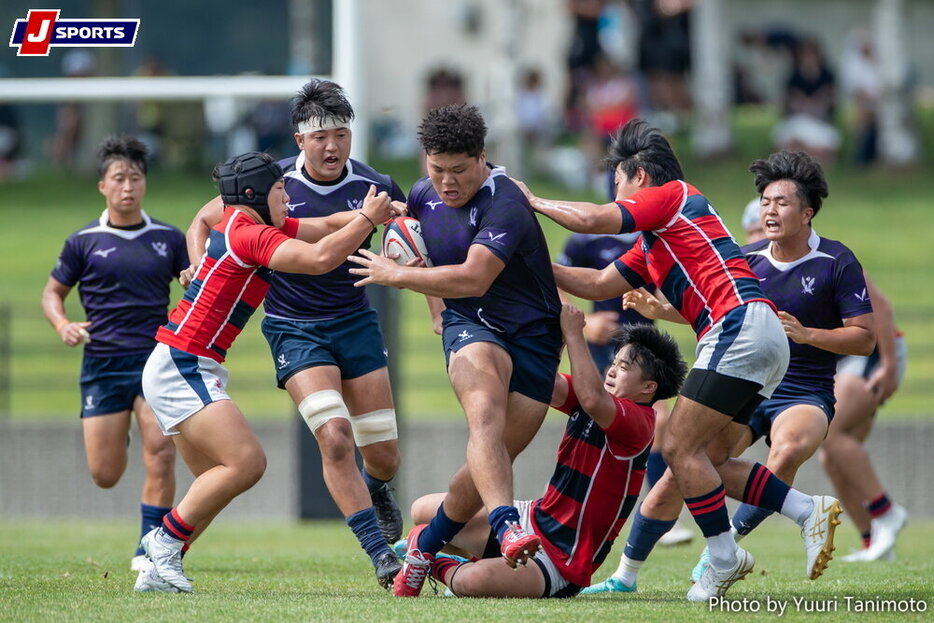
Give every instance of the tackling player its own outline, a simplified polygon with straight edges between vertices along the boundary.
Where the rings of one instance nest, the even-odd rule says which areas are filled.
[[[289,197],[284,188],[282,169],[268,154],[252,152],[231,159],[214,169],[224,207],[224,219],[211,230],[206,252],[184,296],[155,337],[159,343],[144,368],[143,387],[164,435],[173,435],[177,447],[196,478],[182,500],[165,517],[162,526],[143,536],[142,545],[154,565],[147,578],[138,579],[136,590],[191,592],[192,584],[182,571],[181,550],[234,498],[258,482],[266,467],[266,456],[240,410],[226,393],[227,371],[222,365],[230,346],[267,293],[270,270],[298,273],[321,274],[331,271],[371,235],[374,225],[393,216],[389,196],[371,186],[362,206],[345,226],[329,234],[321,219],[287,219]]]
[[[639,497],[653,435],[655,414],[651,403],[675,396],[688,370],[673,339],[649,324],[624,325],[618,334],[620,347],[604,377],[594,366],[582,331],[585,325],[584,315],[572,305],[564,304],[561,314],[561,329],[567,346],[572,375],[557,374],[550,405],[569,416],[564,434],[559,444],[555,470],[542,498],[517,502],[525,529],[541,537],[542,549],[531,558],[534,563],[514,571],[487,556],[499,557],[499,552],[483,513],[477,514],[450,544],[479,561],[463,563],[449,557],[431,557],[431,573],[457,596],[484,597],[572,597],[588,584],[594,571],[601,565]],[[432,494],[413,503],[413,521],[423,523],[432,519],[445,494]],[[423,526],[417,526],[411,538],[416,538]]]
[[[104,489],[116,486],[128,464],[127,447],[132,413],[136,413],[140,435],[145,473],[141,496],[141,536],[160,524],[175,499],[175,450],[170,440],[161,435],[154,416],[142,393],[141,378],[146,360],[155,345],[154,336],[159,326],[165,322],[172,280],[188,266],[184,237],[177,228],[150,217],[141,206],[147,190],[147,148],[133,136],[110,137],[100,146],[98,154],[98,189],[105,199],[105,209],[98,219],[76,231],[67,240],[42,294],[42,311],[67,347],[84,346],[80,380],[82,425],[88,469],[96,485]],[[86,321],[70,321],[63,303],[75,285],[79,285],[79,293]],[[136,572],[147,566],[143,550],[138,548],[130,566]]]
[[[353,265],[348,261],[320,276],[276,271],[270,275],[270,289],[264,304],[263,333],[269,344],[279,387],[286,389],[320,447],[325,484],[352,531],[372,561],[379,584],[388,588],[401,565],[388,546],[402,535],[402,518],[388,483],[395,475],[400,461],[396,422],[385,348],[376,313],[363,290],[353,287],[354,278],[347,271]],[[350,218],[360,209],[370,184],[401,203],[406,197],[391,178],[350,157],[353,110],[340,86],[330,81],[315,79],[306,84],[291,102],[291,113],[299,154],[278,162],[284,171],[285,191],[290,195],[289,212],[292,217],[332,217],[331,221]],[[209,228],[221,219],[221,201],[216,199],[199,212],[187,235],[194,257],[200,257]],[[364,461],[362,471],[357,469],[355,448],[359,448]],[[369,236],[361,246],[370,246]]]
[[[663,451],[685,503],[706,538],[712,562],[686,597],[699,602],[724,594],[733,583],[753,570],[754,556],[737,546],[731,534],[725,495],[778,511],[805,526],[807,563],[813,574],[823,570],[833,550],[833,530],[815,528],[835,526],[840,510],[837,500],[826,496],[809,496],[789,487],[765,467],[729,456],[742,428],[760,402],[771,395],[788,366],[789,348],[779,317],[718,214],[698,190],[684,182],[680,165],[665,137],[641,120],[630,121],[618,131],[610,148],[610,161],[616,172],[617,202],[601,205],[540,199],[523,186],[533,208],[571,230],[595,233],[642,231],[642,241],[603,271],[554,265],[557,286],[584,299],[597,300],[617,295],[652,282],[692,326],[698,336],[697,357],[672,411]]]
[[[862,269],[852,252],[841,243],[818,236],[811,225],[827,194],[827,184],[819,164],[805,153],[778,152],[750,165],[761,197],[760,219],[765,238],[742,249],[765,293],[775,302],[790,346],[791,355],[788,370],[771,397],[763,401],[755,410],[732,452],[736,457],[763,436],[770,447],[766,466],[784,482],[792,483],[800,466],[811,457],[824,440],[834,413],[834,373],[838,354],[866,355],[874,347],[873,316]],[[627,571],[620,581],[634,589],[636,573],[655,543],[652,522],[668,520],[680,510],[680,498],[669,473],[643,503],[640,512],[647,520],[635,525],[627,540]],[[742,504],[732,516],[733,536],[738,543],[773,512],[755,506],[755,496],[747,503]],[[649,300],[643,295],[632,296],[632,303],[644,313],[673,320],[681,318],[668,305],[644,307],[638,303]],[[709,553],[706,549],[692,576],[698,582],[708,562]],[[809,579],[817,578],[808,566]]]
[[[474,106],[454,105],[431,110],[420,125],[419,136],[426,155],[428,176],[415,183],[408,198],[409,213],[420,220],[422,233],[434,267],[403,266],[365,250],[349,259],[361,265],[349,272],[364,277],[356,284],[379,283],[443,298],[442,335],[449,378],[466,416],[468,427],[467,463],[453,476],[447,497],[428,527],[409,540],[422,554],[434,555],[484,506],[501,546],[501,553],[509,565],[524,564],[540,545],[539,537],[523,530],[513,496],[512,460],[526,447],[540,427],[548,407],[561,349],[559,318],[560,307],[544,235],[524,196],[501,168],[487,164],[484,142],[487,126]],[[419,594],[429,559],[409,555],[393,585],[396,596],[413,596]]]

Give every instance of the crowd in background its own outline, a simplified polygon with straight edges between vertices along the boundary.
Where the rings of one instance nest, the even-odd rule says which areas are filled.
[[[563,179],[568,186],[602,188],[604,172],[600,160],[610,133],[633,117],[643,117],[669,135],[688,130],[691,122],[691,17],[696,0],[565,0],[571,35],[566,52],[566,77],[562,101],[551,97],[543,68],[526,66],[517,70],[515,108],[521,145],[521,175],[555,174],[545,166],[570,171]],[[780,114],[771,136],[773,149],[802,149],[827,164],[838,159],[868,166],[877,160],[877,114],[881,91],[879,69],[872,40],[865,29],[851,32],[838,62],[830,60],[818,35],[767,22],[738,32],[732,64],[734,105],[770,105]],[[192,157],[211,163],[252,148],[279,154],[289,151],[293,140],[287,110],[281,102],[269,100],[249,103],[208,101],[204,104],[146,101],[124,105],[120,125],[141,138],[151,150],[154,165],[174,167],[189,163]],[[67,171],[76,168],[76,153],[83,140],[88,104],[67,102],[57,104],[51,136],[42,144],[50,165]],[[423,109],[468,101],[467,68],[440,64],[421,77]],[[0,103],[0,180],[17,173],[16,160],[25,158],[23,123],[16,106]],[[415,140],[398,140],[406,132],[397,121],[382,119],[373,124],[376,152],[389,157],[415,154]],[[62,75],[75,78],[95,75],[95,57],[89,49],[77,48],[62,54]],[[175,73],[158,58],[149,56],[132,75],[163,76]]]

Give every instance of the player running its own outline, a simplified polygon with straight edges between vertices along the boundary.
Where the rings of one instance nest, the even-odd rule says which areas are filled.
[[[718,214],[699,191],[682,180],[681,166],[666,139],[642,120],[630,121],[618,131],[610,148],[610,162],[616,172],[617,202],[601,205],[540,199],[525,188],[532,207],[570,230],[594,233],[642,231],[642,241],[603,271],[554,266],[558,287],[589,300],[607,299],[648,283],[654,284],[696,331],[698,341],[696,361],[682,388],[670,418],[663,453],[686,505],[706,538],[712,562],[686,596],[693,602],[724,594],[733,583],[748,574],[754,566],[754,556],[737,546],[731,534],[725,495],[781,512],[803,526],[809,570],[817,574],[825,567],[833,548],[833,530],[841,509],[834,497],[809,496],[789,487],[765,467],[729,456],[742,427],[762,400],[770,396],[787,369],[789,347],[778,315]]]
[[[349,272],[364,277],[356,284],[378,283],[408,289],[444,299],[442,338],[451,383],[466,416],[468,427],[467,463],[453,476],[448,494],[434,519],[408,542],[426,557],[439,551],[484,506],[500,544],[501,552],[508,565],[524,564],[540,545],[539,537],[524,530],[513,497],[512,460],[530,443],[545,417],[560,356],[561,341],[559,321],[560,304],[554,282],[546,240],[525,198],[503,169],[487,164],[484,144],[486,126],[477,108],[456,104],[429,111],[418,132],[425,151],[428,175],[413,186],[408,200],[409,213],[421,220],[421,230],[434,267],[403,266],[365,250],[350,259],[360,265]],[[425,579],[423,558],[417,560],[412,554],[407,559],[393,586],[396,596],[417,596]]]
[[[154,336],[159,326],[165,322],[171,283],[188,265],[183,234],[175,227],[150,217],[141,207],[147,188],[147,147],[133,136],[110,137],[100,146],[98,154],[98,189],[105,199],[105,209],[99,218],[70,235],[42,293],[43,313],[69,348],[84,344],[80,382],[82,426],[88,469],[96,485],[104,489],[116,486],[126,469],[131,413],[137,414],[145,473],[140,503],[141,536],[160,524],[175,499],[175,449],[170,440],[162,436],[151,409],[143,397],[141,378],[146,361],[155,344]],[[77,283],[86,321],[70,321],[66,314],[64,301]],[[142,572],[149,566],[140,547],[131,561],[131,570]]]

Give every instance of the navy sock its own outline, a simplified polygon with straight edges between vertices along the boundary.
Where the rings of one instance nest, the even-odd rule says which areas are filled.
[[[791,487],[778,478],[766,467],[758,463],[754,463],[749,475],[744,491],[742,502],[775,512],[781,512],[783,504]]]
[[[375,565],[377,557],[387,551],[391,551],[378,525],[374,508],[370,507],[353,514],[347,518],[346,522],[371,560]]]
[[[141,533],[140,538],[162,524],[164,516],[171,511],[171,507],[163,507],[144,504],[141,503],[140,507],[141,517]],[[145,553],[142,548],[138,546],[135,555],[144,555]]]
[[[496,533],[498,541],[502,542],[503,535],[508,527],[506,522],[519,523],[519,514],[517,508],[513,506],[500,506],[490,511],[488,519],[489,523]]]
[[[389,481],[380,480],[369,474],[363,466],[360,471],[360,472],[364,482],[365,483],[370,494],[372,494],[378,490]]]
[[[647,464],[646,479],[650,490],[662,476],[667,468],[667,464],[665,462],[661,451],[651,451],[648,458]]]
[[[418,543],[414,544],[409,544],[410,547],[417,547],[420,551],[434,555],[453,539],[456,535],[466,524],[466,522],[456,522],[445,514],[443,504],[439,507],[435,516],[431,521],[421,532],[418,538]]]
[[[695,521],[700,528],[704,537],[711,537],[719,535],[730,530],[730,522],[725,500],[725,491],[722,484],[707,494],[691,498],[685,498],[685,502]]]
[[[629,559],[642,561],[646,560],[659,539],[674,526],[677,520],[660,520],[648,518],[642,515],[640,507],[633,519],[631,529],[627,538],[624,553]]]
[[[747,535],[767,518],[773,514],[773,511],[750,505],[745,503],[740,505],[732,518],[732,524],[739,534],[743,536]]]

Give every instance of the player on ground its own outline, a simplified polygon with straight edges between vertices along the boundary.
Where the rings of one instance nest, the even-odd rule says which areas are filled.
[[[770,447],[766,466],[784,482],[792,483],[800,466],[809,459],[823,442],[834,413],[834,373],[838,355],[866,355],[874,346],[872,309],[861,267],[853,254],[844,244],[818,236],[811,225],[829,191],[820,164],[805,153],[783,151],[752,163],[751,167],[761,198],[760,218],[765,238],[742,249],[751,268],[758,275],[763,290],[779,308],[779,316],[788,339],[791,355],[788,370],[774,393],[757,407],[732,453],[737,456],[763,436]],[[665,520],[680,509],[680,500],[670,476],[643,504],[640,513],[652,520]],[[748,504],[742,504],[732,517],[732,531],[738,543],[773,512]],[[635,528],[627,540],[633,551],[650,552],[655,543],[652,531]],[[697,582],[708,562],[709,552],[705,550],[692,575]],[[658,308],[666,319],[680,319],[668,304]],[[643,312],[655,317],[653,309],[637,306]],[[624,578],[635,587],[634,572]]]
[[[145,362],[156,343],[153,338],[158,327],[165,322],[172,280],[188,265],[183,234],[175,227],[151,218],[142,208],[147,186],[147,149],[141,142],[130,136],[108,138],[98,151],[98,189],[105,199],[105,208],[100,217],[69,236],[42,294],[42,310],[66,346],[75,347],[85,342],[80,381],[82,426],[88,468],[97,487],[110,488],[117,484],[128,464],[127,444],[132,412],[137,414],[145,472],[141,498],[141,536],[160,524],[175,499],[175,450],[172,442],[161,435],[156,420],[142,393],[141,378]],[[77,283],[86,320],[73,322],[67,318],[64,301]],[[130,566],[138,572],[148,566],[142,549],[137,549]]]
[[[753,570],[754,557],[736,544],[731,534],[725,495],[778,511],[803,525],[809,569],[818,574],[825,567],[833,548],[833,531],[814,528],[835,525],[840,510],[836,499],[824,496],[809,496],[789,487],[765,467],[730,457],[730,451],[756,406],[775,389],[787,368],[789,348],[774,306],[764,294],[735,241],[705,197],[682,179],[681,167],[665,137],[642,121],[634,119],[621,128],[610,147],[610,162],[617,174],[617,202],[601,205],[540,199],[525,188],[532,207],[570,230],[594,233],[643,231],[640,243],[604,270],[554,266],[558,287],[592,301],[618,295],[648,283],[654,284],[692,326],[698,336],[697,357],[673,409],[663,452],[680,492],[707,541],[712,560],[701,579],[688,592],[688,600],[701,601],[724,594],[733,583]]]
[[[523,194],[501,169],[487,164],[484,146],[486,126],[475,106],[453,105],[429,111],[418,132],[427,157],[428,176],[414,184],[408,203],[410,214],[418,218],[433,267],[404,266],[364,250],[361,257],[349,258],[361,265],[350,272],[363,277],[357,284],[377,283],[408,289],[444,299],[442,339],[452,386],[465,413],[468,426],[467,464],[454,475],[445,501],[427,527],[409,539],[409,544],[424,556],[409,555],[393,586],[396,596],[413,596],[419,593],[431,555],[437,552],[484,506],[504,557],[511,566],[526,562],[539,546],[539,537],[522,529],[513,497],[512,461],[537,433],[547,410],[561,349],[559,318],[560,307],[545,238]]]
[[[675,396],[687,370],[673,339],[647,324],[622,326],[619,335],[619,350],[603,378],[592,362],[582,330],[585,324],[583,313],[566,303],[561,311],[561,327],[567,346],[572,375],[557,374],[550,405],[570,416],[558,450],[555,470],[542,498],[516,503],[522,510],[522,524],[528,532],[540,535],[543,549],[532,558],[534,564],[512,571],[500,562],[483,557],[500,555],[483,513],[477,514],[450,544],[479,561],[464,563],[444,556],[432,559],[431,573],[457,596],[486,597],[571,597],[588,584],[594,571],[601,565],[639,496],[654,429],[653,401]],[[422,523],[431,520],[445,496],[435,493],[415,501],[412,512],[413,522]]]
[[[837,403],[836,414],[820,453],[821,460],[845,509],[862,536],[863,548],[840,559],[847,562],[864,562],[894,559],[895,539],[907,522],[907,510],[890,499],[874,470],[864,444],[870,432],[878,409],[896,390],[905,370],[907,354],[903,336],[896,329],[891,304],[867,277],[866,284],[874,310],[877,349],[868,357],[851,355],[840,359],[835,382]]]
[[[400,461],[395,414],[387,365],[387,356],[376,313],[363,290],[353,287],[354,277],[347,272],[352,263],[347,262],[323,275],[294,274],[277,271],[271,274],[262,328],[271,350],[279,387],[289,394],[320,446],[325,484],[352,531],[372,561],[379,583],[388,588],[401,565],[388,546],[402,535],[402,518],[388,482],[395,476]],[[393,200],[405,202],[405,196],[393,180],[350,157],[353,110],[341,87],[330,81],[314,79],[291,100],[291,112],[299,154],[279,162],[285,172],[285,188],[290,197],[289,210],[292,217],[352,216],[361,205],[370,185],[388,193]],[[200,211],[188,233],[193,255],[200,257],[209,228],[221,220],[221,202],[217,198]],[[357,469],[355,448],[360,448],[364,468]]]
[[[251,152],[227,161],[214,170],[225,207],[223,220],[211,230],[208,247],[184,296],[156,335],[158,343],[143,372],[143,387],[164,435],[170,435],[196,478],[183,499],[167,514],[161,526],[145,535],[141,543],[155,566],[139,590],[191,592],[192,584],[182,571],[181,552],[187,541],[198,535],[231,500],[260,480],[266,465],[265,455],[242,413],[226,393],[227,372],[222,365],[231,344],[267,293],[269,270],[321,274],[333,270],[371,235],[375,224],[393,216],[388,194],[371,187],[361,206],[342,228],[327,235],[321,219],[287,219],[289,197],[282,181],[283,170],[267,154]]]

